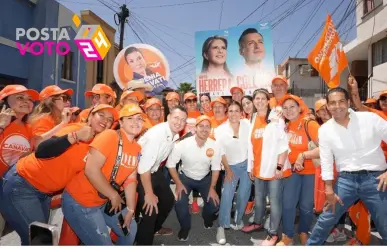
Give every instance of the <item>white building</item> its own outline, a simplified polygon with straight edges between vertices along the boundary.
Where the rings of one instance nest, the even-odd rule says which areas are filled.
[[[367,97],[378,97],[381,91],[387,90],[387,0],[357,0],[356,16],[357,38],[350,42],[344,47],[351,70],[351,74],[355,76],[359,84],[363,85],[363,99]]]

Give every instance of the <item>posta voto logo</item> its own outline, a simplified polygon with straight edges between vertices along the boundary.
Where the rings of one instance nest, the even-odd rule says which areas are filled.
[[[25,55],[28,50],[33,56],[39,56],[45,53],[51,56],[54,52],[57,54],[63,56],[67,54],[71,51],[71,47],[69,44],[71,41],[70,37],[66,28],[44,28],[40,30],[36,28],[31,28],[27,29],[21,28],[16,28],[16,45],[21,55]],[[81,25],[81,20],[78,15],[74,14],[72,20],[76,27],[80,27],[74,39],[75,43],[81,52],[85,60],[89,61],[92,60],[103,60],[107,54],[111,46],[111,44],[102,29],[99,25]],[[28,41],[24,45],[19,42],[22,37],[26,37]]]

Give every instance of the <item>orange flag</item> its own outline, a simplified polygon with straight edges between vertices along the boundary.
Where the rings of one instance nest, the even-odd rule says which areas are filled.
[[[327,84],[329,88],[334,88],[340,85],[340,75],[343,70],[347,67],[348,63],[341,43],[337,32],[329,14],[326,20],[326,24],[323,33],[316,45],[309,55],[308,60],[311,64],[320,74]]]

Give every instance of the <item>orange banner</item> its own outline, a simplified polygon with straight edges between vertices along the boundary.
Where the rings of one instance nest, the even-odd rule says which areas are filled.
[[[326,20],[326,24],[322,35],[316,45],[308,56],[308,60],[315,69],[319,72],[321,76],[327,84],[329,88],[334,88],[340,86],[340,74],[345,68],[348,64],[348,62],[343,49],[343,45],[341,43],[337,32],[329,14]]]

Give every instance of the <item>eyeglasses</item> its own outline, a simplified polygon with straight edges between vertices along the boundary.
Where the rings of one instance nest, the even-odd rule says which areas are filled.
[[[127,117],[127,120],[130,124],[144,122],[144,119],[141,117],[136,118],[132,117]]]
[[[184,102],[188,104],[197,103],[197,99],[189,99]]]

